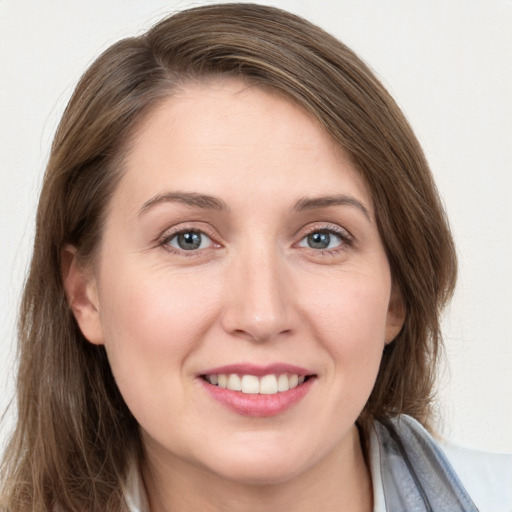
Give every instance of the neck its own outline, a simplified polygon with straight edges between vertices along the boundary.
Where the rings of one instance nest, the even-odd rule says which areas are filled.
[[[339,512],[347,510],[354,512],[371,512],[373,504],[371,477],[365,462],[357,429],[354,427],[342,444],[334,449],[330,454],[311,468],[282,482],[269,484],[258,484],[229,480],[198,466],[176,458],[171,461],[152,456],[151,450],[147,450],[142,466],[143,477],[150,505],[151,512],[167,512],[201,510],[205,512],[266,512],[270,510],[292,510],[296,512],[309,512],[313,510],[321,510],[325,512]]]

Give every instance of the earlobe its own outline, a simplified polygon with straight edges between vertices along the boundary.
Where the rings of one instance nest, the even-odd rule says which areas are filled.
[[[386,335],[385,344],[388,345],[398,336],[404,324],[406,315],[403,301],[399,293],[393,288],[388,308],[386,328]]]
[[[67,246],[62,249],[61,256],[61,267],[62,277],[68,303],[83,335],[90,342],[98,345],[103,344],[103,333],[100,320],[98,295],[97,290],[96,281],[90,269],[83,266],[78,261],[76,248],[72,246]]]

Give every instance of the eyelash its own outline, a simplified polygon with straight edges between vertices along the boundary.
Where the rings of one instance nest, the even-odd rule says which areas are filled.
[[[186,257],[192,257],[200,255],[203,252],[216,247],[220,247],[219,243],[215,242],[215,237],[203,228],[194,227],[190,226],[191,227],[186,227],[174,229],[170,232],[168,231],[164,233],[158,241],[158,245],[171,254],[175,254]],[[194,250],[186,250],[173,247],[169,245],[172,240],[178,236],[187,233],[196,233],[208,237],[211,242],[211,247]]]
[[[354,245],[354,237],[345,229],[337,225],[329,224],[318,224],[307,228],[307,229],[301,233],[300,239],[297,245],[299,244],[309,236],[316,233],[324,233],[330,235],[334,234],[340,240],[340,244],[334,248],[317,249],[309,247],[305,247],[318,256],[335,256],[344,251],[350,248]]]
[[[185,228],[176,229],[166,233],[159,238],[158,245],[170,253],[188,257],[198,256],[205,251],[217,247],[222,247],[215,241],[215,237],[203,228],[191,227],[183,227]],[[317,255],[326,256],[334,256],[343,251],[353,246],[354,242],[353,236],[346,230],[338,226],[330,224],[323,224],[313,226],[303,231],[301,234],[299,242],[293,245],[301,247],[299,244],[308,237],[316,233],[324,233],[330,235],[334,234],[340,240],[340,244],[334,248],[317,249],[310,247],[304,247]],[[211,243],[209,248],[187,250],[175,248],[169,245],[172,240],[178,236],[187,233],[196,233],[208,237]]]

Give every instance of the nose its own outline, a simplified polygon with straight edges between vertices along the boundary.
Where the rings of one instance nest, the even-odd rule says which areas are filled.
[[[275,250],[267,249],[248,255],[240,255],[230,266],[226,283],[225,305],[222,320],[224,330],[234,336],[256,342],[262,342],[288,335],[295,329],[297,318],[293,305],[292,281],[289,277],[286,265],[281,259]]]

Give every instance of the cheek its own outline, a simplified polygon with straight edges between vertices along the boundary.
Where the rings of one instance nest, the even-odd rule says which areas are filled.
[[[377,275],[352,272],[325,281],[321,290],[310,285],[305,287],[302,296],[306,296],[303,311],[308,315],[309,323],[315,330],[315,336],[330,355],[333,367],[332,378],[341,381],[334,387],[338,390],[340,385],[356,394],[369,394],[377,374],[385,344],[390,289],[391,285],[386,272],[381,272]]]
[[[311,323],[326,334],[327,338],[333,340],[339,339],[345,340],[355,347],[363,347],[384,343],[390,295],[390,284],[385,275],[377,278],[362,274],[354,274],[325,280],[322,287],[315,288],[312,283],[306,285],[300,295],[305,297],[303,304],[305,310],[310,312]]]
[[[214,313],[216,305],[215,294],[201,286],[201,280],[186,275],[147,269],[135,264],[127,266],[132,268],[119,268],[104,272],[105,276],[102,281],[105,285],[100,291],[101,320],[105,335],[105,343],[113,347],[120,342],[124,349],[130,348],[137,349],[145,353],[154,351],[169,350],[176,354],[180,353],[207,328],[208,320]]]
[[[100,291],[100,308],[105,347],[111,368],[122,395],[135,416],[143,425],[145,417],[154,422],[153,413],[171,402],[175,408],[182,408],[181,395],[175,394],[181,385],[189,358],[199,347],[215,316],[216,299],[213,293],[201,293],[196,281],[192,287],[189,279],[166,275],[162,272],[142,272],[140,266],[137,272],[120,267],[105,269],[103,281],[104,285]],[[163,401],[151,410],[150,401]]]

